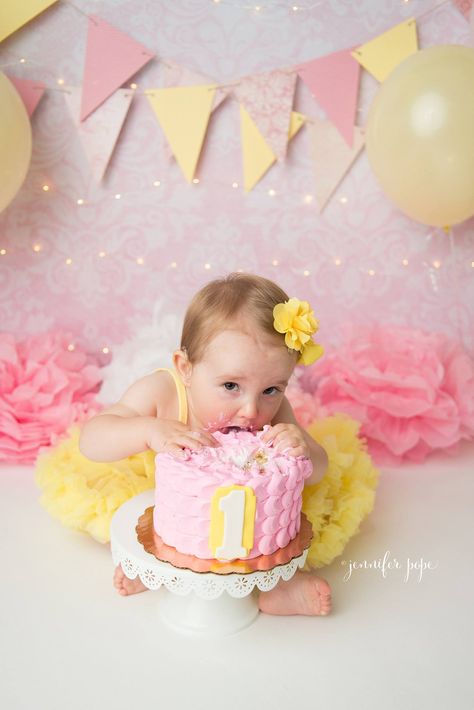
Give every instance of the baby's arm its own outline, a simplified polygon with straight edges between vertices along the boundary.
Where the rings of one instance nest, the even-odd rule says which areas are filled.
[[[80,436],[79,447],[82,454],[93,461],[102,462],[116,461],[149,449],[177,454],[181,454],[184,447],[195,449],[205,444],[216,445],[216,441],[210,434],[203,432],[189,432],[189,426],[177,421],[177,396],[174,381],[165,373],[152,373],[133,384],[125,393],[120,401],[86,422]]]
[[[303,439],[304,444],[308,451],[307,455],[311,460],[313,464],[313,474],[305,481],[305,485],[314,485],[320,481],[326,473],[329,463],[327,454],[324,448],[317,443],[298,423],[288,399],[284,397],[277,413],[272,421],[272,428],[265,433],[264,440],[272,439],[274,435],[271,430],[279,424],[287,424],[291,427],[296,427],[298,431],[298,436]],[[280,436],[284,437],[287,432],[282,431]],[[277,433],[280,430],[276,429]]]
[[[150,429],[156,420],[158,401],[165,403],[170,394],[169,383],[164,378],[151,374],[135,382],[125,393],[118,403],[104,410],[98,415],[87,421],[82,430],[79,443],[79,447],[82,454],[91,460],[101,462],[115,461],[146,450],[148,446]]]

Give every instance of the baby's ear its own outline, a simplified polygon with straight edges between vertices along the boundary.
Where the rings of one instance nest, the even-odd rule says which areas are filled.
[[[189,384],[189,380],[191,376],[192,370],[192,365],[189,360],[186,351],[183,349],[179,349],[173,352],[173,364],[175,368],[181,377],[184,384]]]

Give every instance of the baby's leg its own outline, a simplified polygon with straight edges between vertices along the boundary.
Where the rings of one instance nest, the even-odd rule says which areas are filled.
[[[119,593],[124,596],[141,592],[146,591],[147,587],[143,584],[138,576],[134,579],[129,579],[125,574],[120,564],[115,568],[114,579],[114,585]]]
[[[290,581],[281,580],[273,590],[266,592],[261,592],[259,596],[259,607],[262,612],[274,615],[327,615],[331,609],[331,590],[329,584],[323,579],[309,573],[298,572]]]

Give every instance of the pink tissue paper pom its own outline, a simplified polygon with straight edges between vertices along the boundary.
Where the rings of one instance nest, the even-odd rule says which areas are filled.
[[[315,419],[325,416],[325,412],[321,408],[320,404],[315,396],[311,393],[303,389],[301,382],[303,372],[302,368],[297,367],[289,381],[285,391],[285,395],[289,401],[299,425],[307,429]]]
[[[103,407],[93,400],[102,380],[101,370],[95,357],[84,352],[77,345],[73,351],[68,351],[68,345],[73,339],[70,333],[52,332],[28,337],[18,342],[12,334],[0,333],[0,460],[21,463],[29,463],[35,460],[40,448],[54,444],[72,423],[80,421],[97,412]]]
[[[359,325],[346,328],[343,345],[336,350],[326,349],[326,355],[313,365],[302,370],[298,378],[298,386],[304,394],[313,396],[312,410],[324,416],[340,412],[345,413],[362,423],[360,432],[367,440],[370,453],[378,464],[398,465],[404,460],[422,462],[430,452],[441,449],[453,455],[461,438],[472,439],[474,435],[474,362],[459,343],[440,333],[430,333],[401,326]]]

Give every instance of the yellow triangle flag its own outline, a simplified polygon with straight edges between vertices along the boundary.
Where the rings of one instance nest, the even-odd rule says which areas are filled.
[[[243,156],[244,188],[246,192],[250,191],[269,169],[277,159],[249,114],[244,107],[240,104],[241,128],[241,136]],[[298,132],[306,120],[304,115],[293,111],[290,118],[289,137],[291,140]]]
[[[50,6],[54,4],[58,0],[1,0],[0,5],[0,42]]]
[[[149,101],[164,132],[176,159],[187,180],[191,183],[193,179],[207,128],[216,89],[215,85],[179,87],[156,89],[151,89],[146,92]]]
[[[305,115],[297,112],[292,112],[290,117],[289,136],[290,141],[297,133],[304,124],[306,119]]]
[[[246,192],[251,190],[276,160],[276,157],[266,142],[249,114],[244,107],[240,104],[241,131],[241,135],[243,158],[244,188]]]
[[[360,64],[380,82],[384,82],[394,68],[406,58],[418,50],[416,23],[415,18],[411,18],[394,27],[354,50],[351,54]]]

